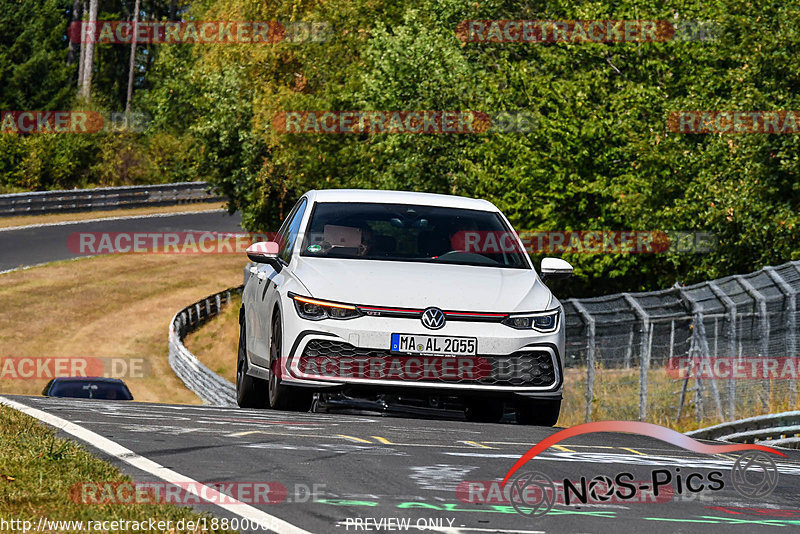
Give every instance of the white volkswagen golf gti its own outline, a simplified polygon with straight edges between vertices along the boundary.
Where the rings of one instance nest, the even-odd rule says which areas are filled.
[[[236,383],[238,405],[308,411],[314,393],[340,393],[355,397],[397,395],[430,406],[440,406],[443,399],[454,399],[472,421],[499,421],[506,408],[514,408],[518,423],[554,426],[561,406],[565,338],[562,307],[542,280],[570,276],[573,268],[562,259],[544,258],[538,275],[520,240],[503,214],[489,201],[444,195],[393,191],[327,190],[307,192],[296,204],[272,241],[255,243],[246,250],[252,262],[245,269]]]

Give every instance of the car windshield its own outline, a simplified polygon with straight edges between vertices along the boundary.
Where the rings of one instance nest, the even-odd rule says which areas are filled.
[[[419,205],[371,203],[316,203],[301,250],[301,256],[336,258],[439,263],[526,269],[530,267],[516,237],[497,212]]]
[[[132,400],[132,396],[127,388],[121,384],[102,382],[76,381],[57,381],[52,384],[48,393],[49,396],[54,397],[89,398],[108,400]]]

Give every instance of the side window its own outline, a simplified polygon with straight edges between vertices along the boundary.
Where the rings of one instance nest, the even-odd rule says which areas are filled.
[[[306,208],[307,202],[304,197],[298,204],[283,230],[281,246],[278,257],[286,263],[290,261],[292,252],[300,230],[300,225]]]

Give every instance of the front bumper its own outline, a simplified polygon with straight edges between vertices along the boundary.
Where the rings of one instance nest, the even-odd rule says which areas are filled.
[[[402,318],[364,317],[348,320],[308,321],[297,316],[291,307],[285,321],[285,339],[291,345],[281,364],[282,380],[289,384],[327,390],[353,388],[385,391],[400,390],[433,390],[442,394],[515,394],[534,397],[560,398],[563,380],[562,358],[564,344],[563,323],[555,333],[543,334],[528,330],[516,330],[500,323],[450,322],[441,330],[432,331],[424,328],[419,320]],[[343,361],[350,362],[350,368],[355,368],[360,361],[376,362],[387,361],[386,369],[396,362],[415,364],[432,357],[394,353],[389,352],[392,333],[478,338],[477,357],[438,357],[440,369],[449,364],[456,369],[470,359],[478,361],[479,373],[447,374],[437,377],[399,377],[390,373],[336,373]],[[331,363],[326,372],[319,372],[322,366],[310,367],[306,364],[310,359]]]

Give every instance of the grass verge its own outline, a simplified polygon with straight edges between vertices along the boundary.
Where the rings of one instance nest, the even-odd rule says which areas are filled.
[[[161,206],[119,209],[104,211],[97,211],[66,213],[38,214],[0,217],[0,228],[4,228],[40,224],[45,224],[93,219],[156,214],[163,214],[193,211],[207,211],[225,209],[225,203],[218,202],[208,203],[190,203],[171,206]]]
[[[146,523],[152,519],[172,522],[172,530],[137,530],[141,532],[187,532],[175,528],[179,521],[196,521],[203,516],[188,508],[169,504],[85,504],[70,499],[70,489],[76,484],[88,482],[130,482],[131,480],[110,464],[94,457],[73,441],[57,438],[53,430],[30,417],[6,406],[0,406],[0,521],[30,521],[35,530],[43,517],[51,521],[83,521],[126,520]],[[85,522],[82,528],[74,528],[78,525],[50,525],[41,532],[88,532]],[[4,532],[23,531],[6,525]],[[130,532],[130,529],[117,529],[109,532]],[[225,530],[206,530],[205,532],[232,532]]]
[[[172,316],[183,307],[222,289],[240,284],[242,269],[247,260],[243,255],[199,255],[127,254],[102,256],[61,262],[0,275],[0,355],[3,359],[17,357],[107,357],[140,358],[145,359],[150,370],[144,378],[125,379],[137,401],[198,404],[199,400],[176,376],[168,364],[168,327]],[[39,394],[49,378],[14,379],[4,374],[0,378],[0,393]]]
[[[239,311],[241,304],[241,295],[235,295],[220,314],[211,319],[194,332],[189,334],[184,341],[185,346],[210,369],[229,381],[235,384],[239,329],[238,318]]]

